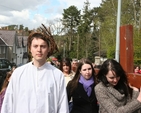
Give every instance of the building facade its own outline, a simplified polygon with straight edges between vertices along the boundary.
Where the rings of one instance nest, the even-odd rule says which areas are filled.
[[[26,63],[28,59],[27,48],[27,40],[28,36],[19,35],[16,31],[12,30],[0,30],[0,58],[5,58],[12,62],[14,62],[18,65],[21,65]]]

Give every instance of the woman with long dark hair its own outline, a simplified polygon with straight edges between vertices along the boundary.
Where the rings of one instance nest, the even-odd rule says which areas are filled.
[[[97,76],[99,83],[96,85],[95,90],[96,95],[99,105],[99,112],[102,113],[135,113],[140,107],[141,109],[141,92],[136,88],[129,85],[128,81],[127,76],[121,65],[116,61],[112,59],[107,59],[102,65],[97,75]]]
[[[95,95],[94,88],[96,84],[95,73],[93,66],[90,60],[84,58],[79,61],[78,65],[74,78],[68,83],[67,88],[68,99],[69,101],[72,97],[73,105],[72,109],[70,113],[98,113],[98,109],[97,102]]]
[[[65,57],[67,58],[62,58],[62,59],[60,63],[60,69],[63,73],[65,78],[66,87],[68,83],[68,82],[73,79],[74,75],[74,74],[71,69],[71,62],[70,58]]]

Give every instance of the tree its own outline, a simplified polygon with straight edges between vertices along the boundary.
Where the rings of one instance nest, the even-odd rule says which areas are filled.
[[[79,53],[79,58],[81,58],[85,56],[86,57],[93,59],[94,47],[94,42],[93,38],[94,39],[92,35],[93,35],[93,28],[94,26],[92,25],[93,23],[94,14],[93,16],[93,10],[90,9],[90,4],[88,0],[85,1],[87,2],[84,2],[83,13],[81,17],[82,17],[81,20],[81,22],[78,28],[78,33],[80,38],[79,43],[79,51],[81,51],[80,55]]]
[[[8,28],[10,30],[17,30],[18,26],[16,25],[9,25]]]
[[[19,27],[19,30],[23,30],[24,28],[23,24],[22,26],[21,24]]]
[[[69,39],[67,43],[68,44],[70,44],[68,46],[69,54],[72,50],[72,45],[74,41],[74,38],[76,34],[78,26],[80,22],[80,10],[78,10],[76,6],[70,6],[69,8],[65,9],[64,10],[62,22],[63,26],[64,24],[64,29],[67,37],[70,37],[67,39]]]

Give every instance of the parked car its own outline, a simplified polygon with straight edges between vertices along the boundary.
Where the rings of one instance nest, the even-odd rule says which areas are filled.
[[[17,66],[16,65],[15,63],[11,63],[8,59],[2,58],[0,58],[0,72],[2,72],[5,76],[7,72],[10,71],[13,66]]]

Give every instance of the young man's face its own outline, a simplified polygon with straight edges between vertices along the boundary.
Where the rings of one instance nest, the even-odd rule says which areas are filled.
[[[47,57],[48,51],[49,49],[47,43],[43,40],[42,39],[34,38],[32,41],[31,45],[30,50],[35,62],[45,62]]]

